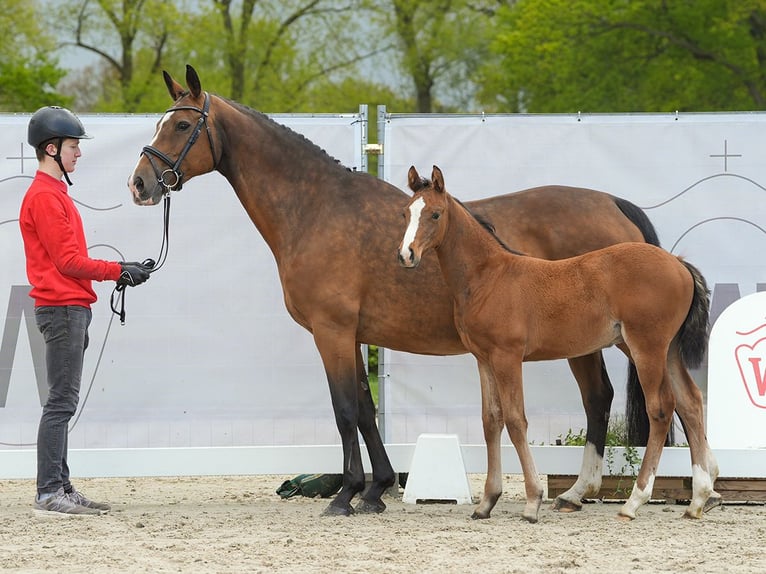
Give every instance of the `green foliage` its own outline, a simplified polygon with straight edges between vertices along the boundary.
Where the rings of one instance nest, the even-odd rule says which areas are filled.
[[[182,79],[185,64],[193,64],[203,78],[204,88],[267,112],[302,112],[355,111],[360,103],[383,103],[394,112],[577,112],[708,111],[763,109],[766,105],[766,0],[516,0],[510,3],[493,0],[125,0],[71,0],[51,1],[6,0],[0,19],[0,108],[27,112],[47,103],[71,104],[78,111],[127,112],[158,112],[170,102],[160,75],[163,69]],[[94,65],[63,78],[58,49],[64,45],[72,52],[97,57]]]
[[[56,86],[66,72],[57,62],[54,38],[44,30],[36,16],[39,11],[38,1],[18,0],[5,0],[0,16],[0,111],[22,111],[31,112],[45,105],[70,105],[71,101],[56,90]]]
[[[631,489],[640,468],[642,460],[637,448],[628,443],[627,436],[627,426],[624,417],[613,417],[607,430],[606,447],[604,457],[608,474],[620,477],[626,477],[618,482],[615,493],[620,495],[627,494]],[[574,433],[570,427],[565,436],[559,435],[559,440],[562,446],[584,446],[586,442],[585,429],[580,429],[578,433]],[[615,447],[624,447],[624,456],[619,467],[618,467],[615,455]]]
[[[521,0],[498,11],[491,48],[498,58],[482,70],[480,97],[485,104],[500,111],[561,112],[625,112],[691,110],[697,111],[759,109],[766,103],[766,2],[759,0],[722,1],[716,0],[666,2],[662,0]]]

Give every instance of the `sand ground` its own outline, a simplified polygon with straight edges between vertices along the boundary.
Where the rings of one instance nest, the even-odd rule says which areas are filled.
[[[725,505],[696,520],[682,519],[683,505],[648,504],[640,509],[637,519],[627,523],[616,520],[618,503],[588,503],[580,513],[556,514],[545,501],[537,524],[522,522],[523,486],[519,475],[505,475],[504,493],[489,520],[471,520],[472,506],[448,504],[403,504],[400,491],[384,498],[388,508],[383,514],[345,517],[321,517],[328,500],[299,497],[282,500],[274,491],[288,476],[266,476],[90,479],[74,480],[75,485],[89,497],[113,503],[113,510],[105,516],[59,519],[38,517],[32,513],[33,480],[0,481],[0,572],[100,573],[105,572],[288,573],[547,573],[717,573],[760,574],[766,571],[766,506],[759,504]],[[482,494],[484,476],[469,476],[474,500]]]

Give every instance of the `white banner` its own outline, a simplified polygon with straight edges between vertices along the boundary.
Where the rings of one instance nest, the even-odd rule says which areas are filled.
[[[657,229],[663,248],[684,256],[701,269],[713,291],[712,318],[741,296],[766,288],[766,270],[759,256],[766,248],[766,175],[763,158],[766,136],[766,113],[705,114],[428,116],[386,115],[384,179],[406,189],[407,168],[414,164],[422,175],[430,175],[434,163],[442,169],[447,189],[459,199],[470,200],[547,184],[558,184],[599,189],[627,199],[645,209]],[[386,377],[387,441],[413,443],[421,432],[457,433],[462,443],[482,443],[478,373],[472,356],[446,358],[418,356],[387,351]],[[525,364],[525,399],[532,442],[549,444],[572,429],[576,433],[586,425],[577,386],[564,361]],[[610,374],[615,389],[614,414],[624,413],[626,361],[617,350],[606,353]],[[705,367],[693,373],[705,393],[707,386]]]
[[[109,299],[114,282],[95,283],[98,294],[83,375],[80,409],[71,426],[69,448],[172,447],[308,444],[333,444],[339,442],[324,370],[310,334],[287,315],[274,258],[225,179],[216,173],[196,178],[173,196],[170,221],[170,252],[166,265],[143,286],[127,290],[125,326],[109,312]],[[0,449],[35,445],[44,380],[36,380],[33,363],[43,361],[43,348],[34,324],[18,218],[20,203],[37,167],[33,150],[25,141],[29,115],[0,115],[0,314],[3,333],[0,351]],[[138,207],[133,204],[126,184],[143,146],[150,142],[159,116],[82,115],[81,120],[94,139],[81,142],[82,153],[70,191],[81,212],[92,258],[139,260],[158,257],[162,236],[162,207]],[[275,120],[301,132],[346,165],[360,170],[362,157],[362,123],[358,114],[305,116],[274,116]]]

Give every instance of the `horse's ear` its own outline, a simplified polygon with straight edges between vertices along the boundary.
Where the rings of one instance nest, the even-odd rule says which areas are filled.
[[[419,175],[415,167],[411,166],[408,172],[408,187],[412,190],[410,191],[416,192],[423,187],[422,183],[422,179]]]
[[[186,77],[187,85],[193,97],[196,98],[201,94],[201,83],[198,75],[196,71],[192,66],[187,64],[186,69]]]
[[[169,93],[174,102],[175,101],[178,100],[185,92],[184,88],[177,82],[173,79],[167,71],[163,71],[163,77]]]
[[[432,172],[432,177],[431,177],[434,189],[438,192],[444,192],[445,190],[443,175],[440,169],[434,164]]]

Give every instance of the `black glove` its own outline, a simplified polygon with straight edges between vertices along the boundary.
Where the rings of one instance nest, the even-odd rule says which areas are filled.
[[[122,262],[120,263],[122,270],[121,274],[117,281],[117,286],[136,286],[141,284],[148,280],[153,265],[147,265],[146,262],[142,263],[132,262]]]

